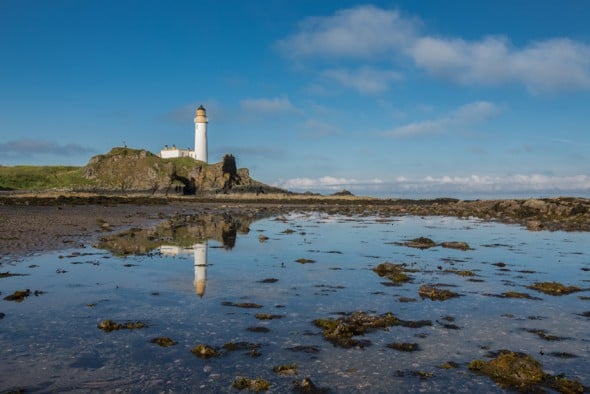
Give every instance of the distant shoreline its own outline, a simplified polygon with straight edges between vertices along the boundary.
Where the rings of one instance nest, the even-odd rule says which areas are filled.
[[[147,194],[109,195],[85,193],[49,192],[15,193],[0,193],[0,245],[1,263],[14,260],[27,255],[48,251],[91,246],[102,235],[135,227],[148,227],[181,215],[198,215],[206,213],[215,213],[232,215],[245,214],[253,218],[275,216],[293,212],[309,212],[314,211],[351,216],[446,216],[462,218],[473,218],[521,225],[532,231],[590,231],[590,198],[562,197],[539,199],[473,200],[466,201],[449,198],[427,199],[382,199],[369,197],[274,194],[221,194],[205,196],[154,196]]]

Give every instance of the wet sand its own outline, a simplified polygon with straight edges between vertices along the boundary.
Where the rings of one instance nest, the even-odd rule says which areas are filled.
[[[176,213],[176,207],[166,206],[147,206],[125,205],[106,206],[102,205],[66,205],[62,206],[0,206],[0,253],[4,261],[13,259],[38,252],[76,247],[82,247],[90,245],[102,234],[131,227],[141,227],[150,225],[159,221],[163,217]]]
[[[293,211],[320,211],[334,214],[392,216],[405,215],[471,217],[519,224],[536,231],[541,230],[590,231],[590,200],[578,198],[555,198],[551,199],[462,201],[451,199],[419,200],[385,200],[359,197],[349,198],[273,196],[262,196],[258,198],[250,196],[222,196],[214,198],[170,198],[139,196],[126,197],[116,196],[94,196],[13,195],[0,197],[0,263],[17,259],[23,256],[45,251],[92,246],[100,236],[134,227],[144,228],[183,214],[215,213],[222,214],[238,213],[261,217],[283,214]]]

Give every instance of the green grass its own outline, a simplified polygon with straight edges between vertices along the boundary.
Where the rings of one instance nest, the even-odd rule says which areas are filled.
[[[20,165],[18,166],[0,166],[0,189],[9,190],[40,190],[56,188],[69,188],[85,186],[91,186],[93,182],[82,177],[83,167],[65,166],[32,166]]]

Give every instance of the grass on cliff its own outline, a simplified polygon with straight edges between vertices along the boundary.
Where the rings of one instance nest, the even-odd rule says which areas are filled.
[[[83,177],[83,167],[67,166],[34,166],[20,165],[18,166],[0,166],[0,190],[40,190],[49,189],[70,188],[86,186],[91,186],[93,182]]]
[[[178,173],[183,175],[196,165],[208,165],[205,163],[196,161],[188,157],[182,158],[162,159],[148,152],[143,159],[130,161],[117,161],[101,171],[99,179],[88,179],[84,177],[86,167],[70,166],[33,166],[29,165],[7,166],[0,166],[0,190],[24,190],[37,191],[55,189],[84,189],[97,186],[112,185],[118,186],[130,178],[134,178],[150,169],[156,172],[158,176],[165,177],[169,175],[167,170],[157,164],[174,163]],[[106,154],[97,156],[106,160],[116,156],[124,158],[139,155],[141,150],[120,147],[116,147]]]

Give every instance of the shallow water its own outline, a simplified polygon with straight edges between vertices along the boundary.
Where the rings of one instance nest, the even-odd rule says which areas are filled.
[[[209,236],[206,242],[201,231],[191,247],[172,238],[160,248],[139,256],[117,257],[107,251],[89,247],[36,256],[1,266],[0,271],[29,275],[0,278],[1,297],[26,288],[45,292],[19,302],[0,300],[0,350],[0,390],[23,388],[33,391],[130,391],[215,392],[236,391],[231,387],[236,376],[261,377],[271,382],[270,392],[290,391],[294,381],[309,377],[317,386],[330,388],[334,392],[449,392],[503,392],[491,379],[470,372],[466,363],[501,348],[529,354],[541,362],[546,373],[563,374],[590,386],[590,318],[580,315],[590,310],[590,290],[557,297],[525,288],[535,282],[555,281],[590,289],[590,233],[529,232],[519,227],[481,221],[434,217],[349,217],[304,213],[287,216],[284,220],[266,219],[249,224],[250,231],[233,238]],[[345,349],[324,340],[313,319],[340,317],[339,312],[364,311],[377,314],[391,312],[403,320],[431,320],[433,325],[420,328],[395,327],[373,331],[358,339],[370,340],[370,347]],[[385,262],[408,263],[413,281],[395,287],[371,270],[378,264]],[[465,251],[437,247],[422,250],[395,244],[422,236],[437,241],[465,241],[473,248]],[[463,296],[445,301],[421,300],[417,289],[424,284],[444,284]],[[143,321],[147,328],[105,333],[96,326],[107,318],[116,322]],[[221,349],[225,343],[242,341],[258,345],[259,357],[252,357],[248,349],[228,352]],[[202,360],[189,351],[200,343],[220,349],[221,356]],[[281,364],[298,364],[298,376],[280,376],[271,370]],[[393,342],[418,343],[420,351],[402,352],[386,347]],[[165,349],[149,342],[154,337],[167,336],[179,343]],[[525,292],[539,300],[502,298],[496,296],[509,291]],[[260,303],[259,310],[222,305],[226,303]],[[563,339],[547,341],[529,330],[542,330]],[[274,320],[257,320],[258,312],[284,316]],[[475,277],[459,276],[447,270],[472,270]],[[437,367],[451,360],[460,367],[448,370]],[[249,332],[250,327],[267,327],[269,332]],[[305,265],[295,261],[301,258],[316,260]],[[577,356],[570,358],[559,357],[558,352]],[[401,303],[402,296],[416,301]],[[272,277],[274,283],[261,283]],[[261,243],[261,234],[269,238]],[[504,261],[505,267],[493,265]]]

